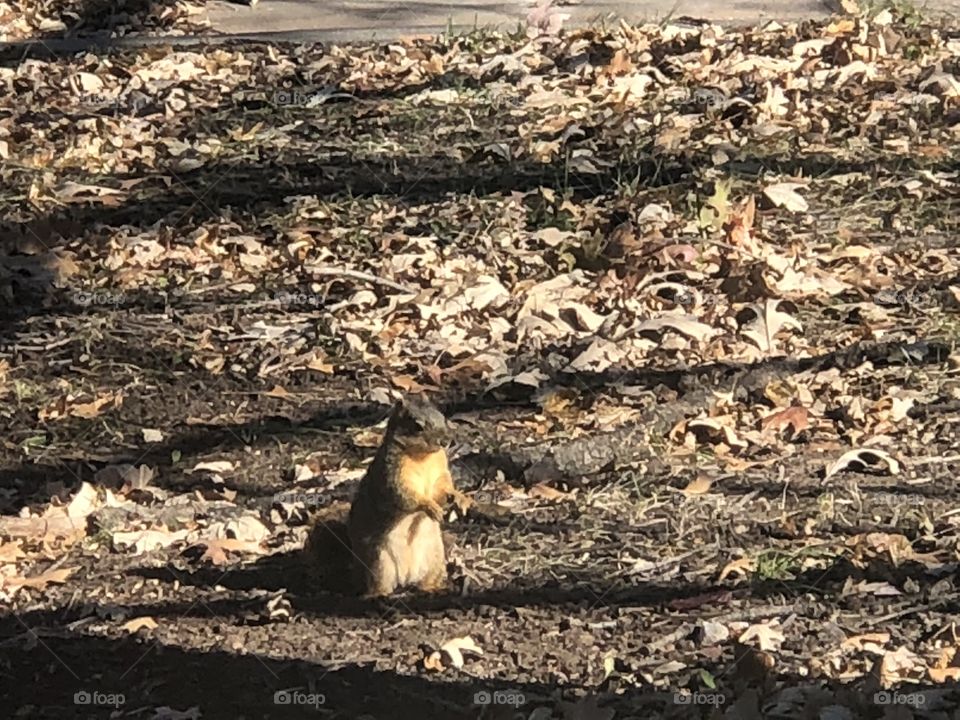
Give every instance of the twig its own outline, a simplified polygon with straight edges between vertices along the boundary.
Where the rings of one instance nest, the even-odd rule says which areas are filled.
[[[911,606],[899,611],[895,612],[876,618],[870,619],[868,626],[874,627],[920,612],[933,610],[956,598],[957,594],[953,593],[948,596],[939,598],[930,602]]]
[[[365,281],[391,288],[406,293],[415,293],[418,291],[409,287],[371,274],[355,270],[329,267],[311,266],[304,268],[317,275],[326,276],[342,276]]]
[[[757,261],[765,262],[766,259],[755,254],[744,248],[720,241],[707,238],[697,238],[704,242],[719,247],[741,253]]]

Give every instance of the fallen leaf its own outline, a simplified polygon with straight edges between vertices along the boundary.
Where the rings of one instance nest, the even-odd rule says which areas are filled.
[[[749,557],[743,557],[728,563],[722,570],[718,579],[718,583],[722,582],[728,576],[735,573],[744,577],[754,572],[755,568],[755,561]]]
[[[52,191],[54,196],[62,202],[73,203],[98,202],[103,205],[112,206],[118,205],[125,194],[122,191],[107,187],[70,181],[65,181]]]
[[[960,652],[958,652],[958,647],[956,645],[943,648],[938,658],[932,666],[928,668],[928,674],[933,681],[938,683],[955,682],[960,679]]]
[[[265,396],[270,397],[281,399],[289,399],[291,394],[282,387],[276,384],[272,389],[264,393]]]
[[[406,375],[394,375],[389,379],[395,386],[407,393],[421,393],[425,391],[426,387],[416,381],[412,376]]]
[[[739,636],[738,641],[743,644],[749,645],[752,639],[761,651],[777,651],[785,638],[776,626],[776,621],[773,622],[756,624],[750,626]]]
[[[76,568],[56,568],[31,577],[13,576],[4,577],[0,574],[0,585],[5,588],[16,590],[25,587],[39,589],[43,589],[46,585],[51,583],[62,584],[72,575]]]
[[[825,470],[824,481],[843,471],[851,470],[862,472],[870,470],[889,475],[898,475],[900,471],[900,464],[884,450],[873,448],[860,448],[846,452]]]
[[[712,485],[712,480],[708,477],[701,474],[694,478],[682,491],[683,494],[688,497],[703,494],[709,491]]]
[[[768,354],[772,353],[778,348],[775,337],[783,328],[791,328],[802,332],[802,326],[800,322],[787,313],[780,310],[781,300],[768,298],[763,305],[757,304],[750,306],[747,310],[751,311],[756,315],[752,321],[742,323],[741,334],[754,342],[761,351]]]
[[[209,538],[192,547],[205,547],[204,551],[199,558],[201,562],[208,561],[215,566],[221,566],[229,563],[228,553],[240,553],[263,554],[265,550],[259,542],[229,538]]]
[[[112,539],[113,544],[118,547],[131,547],[137,555],[164,548],[186,539],[188,532],[184,530],[173,532],[164,527],[159,527],[151,529],[127,532],[118,532],[113,534]]]
[[[424,669],[431,670],[437,672],[441,672],[445,669],[442,660],[441,654],[439,651],[435,651],[424,658]]]
[[[890,634],[885,632],[880,632],[876,633],[868,633],[852,636],[845,639],[841,644],[841,648],[851,648],[857,650],[864,650],[875,653],[882,652],[882,646],[886,644],[890,641]]]
[[[534,498],[538,498],[553,501],[557,501],[569,498],[569,494],[542,483],[537,483],[531,487],[528,493],[529,497]]]
[[[152,617],[145,616],[132,619],[122,625],[120,628],[130,633],[134,633],[141,629],[141,628],[154,629],[159,626],[157,623]]]
[[[464,665],[464,654],[482,656],[483,651],[470,636],[455,637],[443,644],[438,651],[434,652],[424,660],[424,665],[429,669],[442,670],[449,666],[461,669]]]
[[[724,422],[731,422],[733,418],[696,418],[689,421],[686,425],[686,429],[697,435],[697,440],[709,442],[716,444],[721,442],[731,448],[738,448],[743,449],[748,447],[748,443],[739,436],[734,429]],[[704,432],[696,433],[697,429]]]
[[[73,541],[83,538],[86,534],[87,522],[85,518],[69,518],[64,508],[55,508],[59,513],[42,516],[20,517],[0,517],[0,534],[13,538],[21,538],[29,540],[41,540],[48,542],[56,540]]]
[[[69,407],[68,412],[69,415],[86,419],[90,419],[98,416],[103,408],[109,405],[116,407],[120,404],[121,396],[109,393],[88,403],[77,404]]]
[[[718,331],[711,326],[701,322],[692,316],[666,315],[642,322],[634,328],[635,332],[640,333],[653,331],[660,332],[667,329],[671,329],[696,340],[704,341],[715,335]]]
[[[163,441],[164,437],[161,431],[154,429],[142,428],[142,435],[145,442],[152,443],[158,443]]]
[[[908,681],[917,679],[925,674],[926,668],[921,658],[906,647],[901,647],[896,650],[887,652],[879,660],[878,676],[882,687],[891,688]]]
[[[66,513],[68,517],[77,519],[81,518],[85,518],[99,508],[101,504],[96,488],[87,482],[83,482],[80,488],[66,507]]]
[[[796,192],[798,188],[803,188],[804,184],[784,182],[771,185],[764,188],[763,193],[775,206],[782,207],[792,212],[805,212],[808,208],[808,203]]]
[[[0,542],[0,563],[12,563],[25,556],[25,554],[21,548],[19,542]]]
[[[224,533],[221,537],[256,543],[265,542],[270,536],[270,530],[259,519],[251,515],[246,515],[229,521],[223,525]]]
[[[783,410],[778,411],[766,416],[760,420],[760,426],[762,430],[771,430],[775,432],[779,432],[785,429],[789,428],[791,432],[791,436],[795,436],[801,432],[809,428],[809,411],[805,408],[801,406],[791,406]]]
[[[232,462],[224,460],[225,461],[213,461],[197,463],[189,472],[194,472],[203,471],[220,474],[229,472],[233,470],[233,466]]]

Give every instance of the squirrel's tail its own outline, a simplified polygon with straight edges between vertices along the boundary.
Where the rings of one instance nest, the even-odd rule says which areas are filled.
[[[353,554],[351,550],[347,522],[349,503],[339,502],[323,508],[311,517],[311,527],[304,546],[303,556],[310,576],[316,580],[316,589],[341,593],[351,593],[355,592]]]

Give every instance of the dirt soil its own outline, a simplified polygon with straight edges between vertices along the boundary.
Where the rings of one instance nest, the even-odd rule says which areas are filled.
[[[162,48],[49,58],[0,55],[0,183],[0,675],[1,714],[15,718],[686,718],[952,718],[960,714],[957,563],[960,540],[958,152],[960,148],[960,29],[896,11],[730,34],[700,23],[508,35],[482,33],[378,46],[226,46],[181,53]],[[390,404],[402,392],[426,392],[460,429],[450,455],[457,485],[487,510],[448,516],[449,591],[364,600],[339,590],[343,577],[319,574],[300,550],[313,522],[342,512],[377,445]]]

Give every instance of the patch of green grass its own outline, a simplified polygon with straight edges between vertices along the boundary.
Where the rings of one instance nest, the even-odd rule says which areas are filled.
[[[864,15],[870,19],[883,11],[888,10],[910,28],[917,28],[923,21],[925,8],[920,8],[911,0],[861,0],[859,4]]]
[[[761,552],[756,558],[755,569],[753,578],[755,582],[761,582],[766,580],[783,581],[795,580],[798,574],[809,567],[809,561],[814,558],[820,558],[830,564],[834,563],[839,558],[834,551],[822,545],[799,548],[795,551],[789,551],[778,549],[772,549]]]
[[[13,387],[18,404],[24,401],[39,397],[43,394],[40,386],[19,379],[15,379],[13,383]]]
[[[20,447],[26,455],[30,455],[30,450],[34,448],[47,448],[47,436],[44,434],[37,434],[24,439],[19,444]]]
[[[769,550],[762,553],[756,558],[755,580],[790,580],[795,579],[796,573],[800,568],[800,560],[796,555],[776,550]]]

